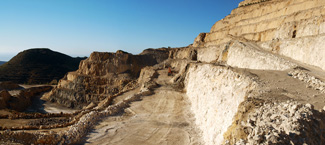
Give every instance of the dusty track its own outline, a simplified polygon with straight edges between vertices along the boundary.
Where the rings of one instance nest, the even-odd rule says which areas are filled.
[[[190,106],[189,102],[184,94],[175,90],[167,83],[170,78],[166,75],[167,71],[163,70],[158,72],[160,74],[156,81],[162,86],[157,88],[154,95],[144,97],[141,101],[132,103],[130,108],[126,109],[126,111],[123,115],[119,116],[110,117],[104,120],[96,126],[94,130],[87,137],[85,144],[113,144],[117,145],[140,144],[173,144],[177,145],[184,144],[202,144],[200,139],[198,130],[194,123],[194,117],[190,110]]]

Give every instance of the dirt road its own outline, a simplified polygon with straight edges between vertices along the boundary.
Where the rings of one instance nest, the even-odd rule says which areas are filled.
[[[194,123],[194,117],[190,110],[190,106],[189,102],[184,94],[173,89],[174,88],[167,83],[171,77],[167,77],[167,70],[163,70],[158,72],[160,74],[156,81],[162,86],[154,90],[155,94],[150,96],[146,96],[140,101],[132,103],[130,108],[126,109],[125,113],[120,116],[109,117],[98,124],[92,132],[87,137],[86,144],[103,144],[126,145],[134,145],[138,144],[145,145],[165,145],[170,144],[181,145],[202,144],[199,135],[200,133]]]

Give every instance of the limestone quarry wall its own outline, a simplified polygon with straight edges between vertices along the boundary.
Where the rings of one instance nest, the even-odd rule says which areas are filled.
[[[325,35],[321,35],[323,36],[313,37],[306,37],[294,39],[290,39],[285,41],[271,41],[262,43],[261,46],[266,50],[272,51],[275,53],[286,56],[304,63],[316,66],[321,68],[325,71],[325,57],[324,59],[325,53]]]
[[[226,35],[230,34],[236,36],[242,36],[250,40],[263,41],[267,41],[277,37],[276,33],[287,33],[292,32],[295,30],[303,32],[304,26],[308,24],[307,21],[312,21],[316,17],[321,17],[325,12],[323,8],[325,2],[321,0],[281,0],[283,1],[272,0],[237,8],[232,11],[230,15],[219,21],[215,23],[211,29],[210,33],[206,34],[205,41],[207,42],[211,42],[215,41],[219,39],[223,39]],[[291,27],[290,31],[281,31],[280,27],[290,24],[295,24],[297,27]],[[313,33],[301,33],[296,37],[308,36]],[[321,18],[316,25],[320,25],[325,20]],[[292,33],[288,37],[292,37]]]
[[[323,44],[323,37],[325,33],[325,8],[324,10],[325,0],[245,0],[239,4],[239,7],[233,10],[230,15],[227,16],[213,25],[210,32],[200,34],[194,41],[193,46],[196,47],[207,48],[209,51],[202,51],[198,49],[198,59],[208,62],[214,60],[219,57],[220,47],[235,38],[245,39],[246,41],[266,43],[269,45],[263,45],[265,50],[271,50],[272,53],[276,53],[311,65],[317,66],[323,69],[325,68],[322,64],[324,64],[324,59],[323,59],[325,47]]]
[[[188,97],[192,104],[191,109],[195,115],[196,119],[196,124],[199,126],[203,133],[203,139],[208,145],[221,144],[223,141],[223,135],[231,124],[233,118],[237,111],[238,106],[245,98],[249,96],[249,92],[256,87],[256,82],[253,81],[253,76],[245,75],[241,73],[234,71],[230,68],[220,66],[216,66],[212,64],[190,64],[187,71],[185,81],[185,85],[186,93]]]
[[[253,43],[247,42],[241,42],[237,40],[232,41],[216,46],[198,49],[198,59],[199,61],[211,63],[212,62],[221,62],[231,66],[242,68],[256,69],[275,70],[284,70],[292,68],[298,65],[292,62],[285,58],[267,51],[259,46]]]
[[[228,65],[237,67],[242,68],[256,69],[273,70],[284,70],[292,68],[298,65],[281,57],[265,51],[266,50],[259,49],[261,48],[257,45],[252,43],[245,43],[237,41],[236,41],[229,45],[228,49],[226,48],[221,55],[220,61],[225,61]]]

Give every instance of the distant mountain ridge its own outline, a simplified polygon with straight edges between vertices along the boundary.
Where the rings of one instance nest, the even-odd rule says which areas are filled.
[[[7,63],[4,61],[0,61],[0,65],[5,64],[3,63]]]
[[[67,72],[77,70],[81,60],[86,58],[74,58],[65,54],[53,51],[47,48],[33,48],[35,49],[30,49],[23,51],[19,53],[8,62],[0,66],[0,81],[12,81],[16,83],[40,84],[48,83],[54,80],[58,80],[62,78]]]

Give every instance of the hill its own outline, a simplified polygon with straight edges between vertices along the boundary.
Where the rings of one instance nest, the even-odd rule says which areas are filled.
[[[4,61],[0,61],[0,65],[5,64],[3,63],[7,63]]]
[[[12,81],[16,83],[23,83],[36,84],[49,83],[54,80],[58,80],[62,78],[67,72],[76,70],[81,60],[86,58],[74,58],[64,54],[57,52],[51,50],[46,48],[37,48],[33,49],[26,50],[21,52],[10,60],[9,62],[4,64],[0,66],[0,81]]]

